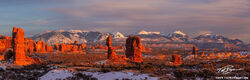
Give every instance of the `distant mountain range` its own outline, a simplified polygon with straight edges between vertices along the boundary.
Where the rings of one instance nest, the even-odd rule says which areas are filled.
[[[115,39],[120,39],[127,38],[124,35],[119,32],[113,33],[105,33],[94,31],[77,30],[67,30],[69,31],[61,30],[57,30],[53,31],[48,31],[42,32],[31,37],[33,40],[37,40],[38,42],[38,40],[43,41],[47,44],[51,44],[50,45],[57,43],[73,43],[74,41],[78,41],[80,43],[98,43],[98,42],[106,40],[106,38],[110,35]]]
[[[119,32],[113,33],[106,33],[94,31],[76,30],[67,30],[69,31],[63,30],[56,30],[54,31],[48,31],[42,32],[33,36],[32,39],[34,40],[38,40],[46,42],[47,44],[64,43],[74,43],[72,42],[77,41],[80,43],[96,43],[105,41],[106,38],[110,35],[113,37],[114,41],[123,42],[125,42],[126,38],[130,35],[125,35]],[[237,45],[244,45],[244,42],[241,40],[237,39],[233,39],[225,37],[221,35],[211,34],[205,34],[197,36],[198,37],[191,38],[186,34],[180,31],[176,31],[173,33],[166,35],[160,33],[162,32],[155,32],[142,30],[136,34],[134,34],[132,35],[140,36],[142,41],[145,42],[151,42],[151,43],[155,42],[160,43],[168,42],[172,42],[179,43],[177,42],[184,43],[221,43]]]

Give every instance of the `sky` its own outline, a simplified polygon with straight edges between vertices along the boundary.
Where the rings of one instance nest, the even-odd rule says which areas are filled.
[[[10,35],[11,31],[14,26],[20,27],[24,29],[26,36],[31,36],[43,31],[48,30],[52,30],[65,29],[63,30],[77,29],[106,32],[120,32],[126,34],[132,34],[137,32],[141,30],[154,31],[159,31],[164,34],[168,34],[173,32],[177,30],[180,30],[192,37],[203,34],[209,33],[223,35],[227,37],[240,39],[246,42],[246,43],[250,43],[250,0],[0,0],[0,35]]]

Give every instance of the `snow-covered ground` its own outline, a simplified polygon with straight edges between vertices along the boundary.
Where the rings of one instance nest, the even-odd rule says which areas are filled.
[[[65,79],[69,77],[72,77],[74,73],[75,72],[65,69],[56,69],[52,70],[47,73],[38,79],[41,80],[54,80],[61,79]]]
[[[118,80],[116,79],[120,80],[125,79],[140,80],[157,80],[160,78],[156,77],[151,77],[147,74],[136,74],[132,72],[127,72],[123,71],[121,72],[110,72],[106,73],[98,72],[82,72],[82,74],[88,75],[92,75],[92,77],[94,77],[98,79],[99,80]]]
[[[246,54],[250,55],[250,52],[245,51],[241,51],[240,53],[239,51],[240,55],[245,55]]]
[[[120,80],[124,79],[141,80],[157,80],[160,78],[156,77],[151,77],[147,74],[136,74],[133,72],[131,72],[127,71],[129,72],[124,71],[118,72],[109,72],[105,73],[101,72],[90,72],[84,71],[80,72],[76,72],[72,70],[68,69],[56,69],[52,70],[47,73],[38,79],[41,80],[49,80],[66,79],[72,77],[77,73],[79,73],[91,76],[94,78],[97,78],[99,80],[118,80],[116,79]]]
[[[6,70],[6,66],[5,65],[1,65],[0,63],[0,69],[5,70]]]
[[[98,61],[94,63],[96,64],[103,64],[107,62],[107,60],[101,60],[103,61]]]

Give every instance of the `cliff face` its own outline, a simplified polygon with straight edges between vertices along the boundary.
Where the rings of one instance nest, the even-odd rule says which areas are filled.
[[[25,42],[24,37],[24,31],[20,28],[18,28],[14,27],[13,29],[12,36],[13,36],[12,40],[12,44],[14,56],[14,63],[17,65],[26,65],[35,64],[36,62],[34,59],[25,55],[25,47],[24,40]]]

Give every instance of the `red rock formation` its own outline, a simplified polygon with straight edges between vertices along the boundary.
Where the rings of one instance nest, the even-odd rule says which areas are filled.
[[[238,58],[240,58],[241,57],[240,53],[234,53],[234,56]]]
[[[178,65],[182,64],[182,60],[180,55],[175,54],[173,55],[172,56],[172,62],[175,64],[173,65]]]
[[[4,51],[4,55],[2,56],[4,56],[4,60],[7,61],[8,61],[16,55],[13,53],[13,49],[7,49]]]
[[[196,58],[197,56],[197,47],[195,46],[193,46],[192,53]]]
[[[0,61],[4,60],[4,56],[0,55]]]
[[[4,44],[0,41],[0,53],[3,52],[4,49],[6,48]]]
[[[46,47],[44,42],[40,41],[38,41],[35,46],[36,53],[37,52],[46,52],[46,48],[44,47]]]
[[[53,52],[54,51],[52,46],[46,45],[46,52]]]
[[[152,50],[148,45],[145,50],[146,51],[151,51]]]
[[[95,49],[95,47],[92,47],[92,51],[96,50]]]
[[[100,49],[105,49],[105,47],[101,45],[97,48]]]
[[[26,46],[26,52],[33,53],[35,48],[34,45],[36,43],[29,41],[31,42],[27,42],[26,44],[27,48]]]
[[[93,46],[89,45],[89,49],[92,49],[92,47]]]
[[[115,50],[124,48],[122,46],[122,44],[120,44],[116,46],[115,49]]]
[[[14,27],[13,30],[12,34],[13,38],[12,40],[13,52],[15,54],[14,58],[15,56],[14,60],[15,59],[14,63],[17,65],[28,65],[36,63],[36,61],[32,58],[25,55],[25,50],[24,52],[25,48],[24,50],[25,47],[24,42],[24,31],[20,28],[18,28]]]
[[[146,51],[146,50],[145,46],[141,45],[141,51]]]
[[[118,58],[118,57],[115,51],[114,50],[114,46],[113,48],[111,44],[112,42],[111,36],[108,36],[107,40],[106,41],[106,46],[108,46],[108,59],[111,60]]]
[[[74,52],[80,51],[78,49],[78,46],[76,45],[72,45],[71,47],[71,51]]]
[[[78,45],[78,41],[74,41],[74,45]]]
[[[217,53],[216,57],[218,58],[222,58],[222,57],[221,53]]]
[[[95,48],[98,48],[99,46],[99,44],[97,44],[96,43]]]
[[[141,62],[144,60],[142,60],[141,45],[141,41],[140,37],[136,36],[137,37],[133,36],[129,36],[126,40],[126,57],[127,57],[132,61],[137,62]]]
[[[205,55],[205,53],[203,51],[201,54],[201,57],[204,57]]]
[[[81,45],[82,49],[86,49],[86,44],[81,44],[80,47]]]
[[[216,55],[213,53],[209,53],[209,57],[214,57]]]
[[[12,38],[7,36],[3,36],[5,37],[1,37],[0,42],[5,46],[5,50],[7,48],[12,48]]]
[[[59,51],[60,49],[60,44],[57,43],[54,45],[55,49]]]
[[[60,44],[59,49],[60,52],[66,52],[67,50],[66,51],[66,47],[67,49],[66,44],[62,44],[64,43]]]

